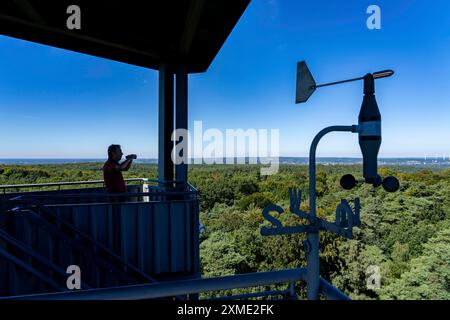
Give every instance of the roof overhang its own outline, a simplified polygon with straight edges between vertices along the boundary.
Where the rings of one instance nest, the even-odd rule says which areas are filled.
[[[251,0],[166,0],[162,1],[122,0],[7,0],[0,7],[0,34],[73,51],[153,69],[158,69],[163,62],[175,66],[182,65],[186,67],[189,73],[205,72],[210,65]],[[70,5],[77,5],[80,9],[81,29],[69,30],[66,24],[71,14],[66,11]]]

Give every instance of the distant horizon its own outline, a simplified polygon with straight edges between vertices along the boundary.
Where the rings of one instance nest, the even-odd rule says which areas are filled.
[[[16,166],[61,165],[95,164],[105,162],[106,158],[7,158],[0,158],[0,166]],[[450,168],[450,159],[436,158],[428,157],[427,159],[418,157],[410,157],[384,158],[380,157],[378,160],[378,165],[383,166],[405,166],[413,168],[437,168],[441,169]],[[268,165],[272,166],[274,162],[268,159],[240,158],[235,158],[231,161],[225,158],[221,163],[215,159],[210,159],[206,158],[201,161],[198,159],[191,159],[188,164],[189,166],[208,165],[216,166],[239,165],[260,165],[264,167]],[[362,165],[363,159],[360,157],[316,157],[316,163],[322,165]],[[279,165],[302,165],[304,166],[309,164],[309,157],[280,157],[278,161]],[[138,158],[134,163],[138,165],[158,165],[158,160],[155,158]]]
[[[3,157],[5,158],[0,158],[0,160],[98,160],[107,159],[106,157],[100,158],[94,157],[74,158],[66,157],[68,158],[54,157]],[[399,156],[395,157],[378,157],[378,159],[420,159],[425,160],[438,159],[446,161],[450,160],[446,155],[444,160],[442,156],[436,157],[430,157],[406,156]],[[362,157],[338,156],[317,156],[316,159],[362,159]],[[280,156],[279,159],[294,158],[309,158],[309,156]],[[138,158],[137,161],[142,160],[158,160],[158,158],[148,157],[144,157],[142,158]],[[239,159],[246,158],[246,159],[249,157],[234,157],[234,159]],[[201,159],[199,158],[190,158],[193,159]],[[201,158],[204,159],[211,159],[209,158]]]
[[[74,157],[0,157],[0,160],[62,160],[96,160],[107,159],[107,157],[82,157],[78,158]],[[414,156],[386,156],[378,157],[378,159],[421,159],[426,160],[433,159],[450,160],[450,153],[449,156],[445,155],[445,159],[441,156],[428,156],[424,157]],[[316,159],[362,159],[362,157],[350,156],[317,156]],[[305,158],[309,158],[309,156],[281,156],[278,158]],[[158,157],[143,157],[136,160],[158,160]],[[235,159],[239,158],[240,159],[249,157],[232,157]],[[193,159],[201,159],[199,158],[190,158]],[[210,158],[202,158],[205,159],[212,159]],[[266,157],[260,157],[263,158],[268,158]]]

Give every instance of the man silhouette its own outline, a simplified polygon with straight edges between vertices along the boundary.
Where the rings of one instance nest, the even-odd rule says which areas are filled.
[[[125,162],[119,163],[123,155],[120,145],[113,144],[108,147],[108,159],[105,163],[103,167],[103,172],[105,188],[108,193],[126,193],[126,187],[124,179],[121,171],[127,171],[130,167],[132,163],[133,159],[137,158],[136,154],[127,155]]]

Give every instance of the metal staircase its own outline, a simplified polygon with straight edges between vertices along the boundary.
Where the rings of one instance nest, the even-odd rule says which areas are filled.
[[[3,291],[1,295],[24,293],[46,292],[68,290],[65,286],[67,276],[66,269],[69,265],[77,265],[83,270],[82,285],[83,289],[96,288],[144,283],[156,283],[157,281],[126,261],[120,256],[54,213],[51,209],[35,199],[20,196],[9,200],[14,207],[6,212],[6,228],[0,228],[0,239],[5,245],[0,247],[0,255],[16,267],[9,266],[4,273],[3,278],[10,278],[9,285],[2,286]]]

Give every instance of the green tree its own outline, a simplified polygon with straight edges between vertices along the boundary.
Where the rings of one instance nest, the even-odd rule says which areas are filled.
[[[424,245],[424,251],[422,256],[412,259],[410,263],[410,271],[403,273],[401,278],[382,289],[381,299],[450,299],[450,227],[441,231]]]
[[[377,292],[367,288],[367,268],[372,265],[379,266],[382,271],[384,268],[385,258],[381,250],[377,246],[364,245],[361,241],[355,240],[351,240],[342,242],[338,249],[338,254],[341,260],[339,264],[339,271],[334,273],[331,277],[333,285],[337,286],[341,290],[349,295],[353,299],[375,299],[379,297]]]
[[[237,243],[231,234],[218,231],[210,235],[209,238],[202,242],[200,247],[201,253],[201,264],[202,274],[207,277],[211,277],[238,274],[249,268],[246,257],[240,253]]]

